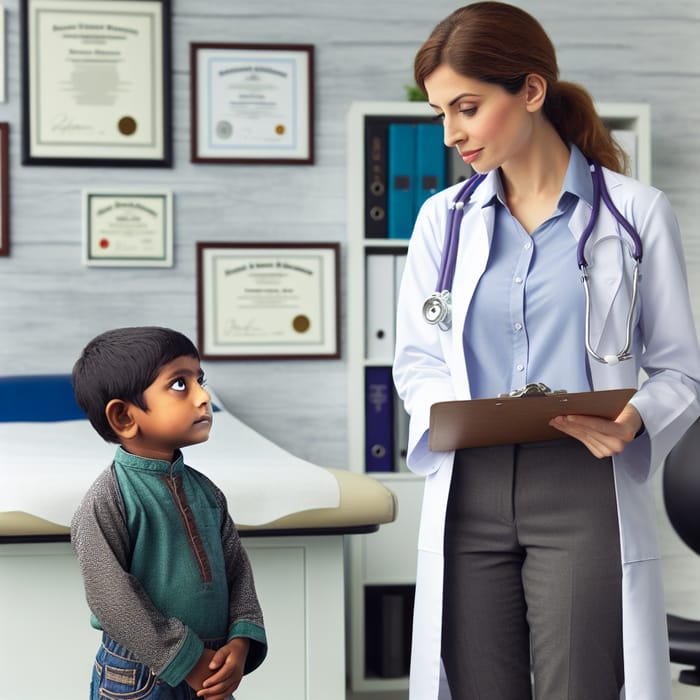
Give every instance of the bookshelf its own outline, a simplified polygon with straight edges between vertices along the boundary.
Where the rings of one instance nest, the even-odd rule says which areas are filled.
[[[377,533],[349,538],[347,653],[348,685],[355,692],[374,692],[404,690],[408,687],[406,658],[410,633],[412,597],[415,581],[416,550],[423,484],[423,478],[404,470],[396,469],[390,471],[372,471],[371,475],[378,479],[394,492],[398,501],[398,517],[395,522],[381,527]],[[391,367],[393,348],[389,346],[367,358],[367,258],[374,254],[399,255],[406,252],[407,239],[365,237],[365,130],[368,120],[379,117],[421,121],[431,118],[431,110],[426,103],[404,102],[354,102],[347,115],[347,149],[348,303],[348,442],[349,446],[348,463],[353,470],[364,471],[366,463],[365,376],[368,368]],[[650,106],[640,103],[597,103],[597,109],[609,127],[616,132],[622,145],[634,146],[635,177],[643,182],[651,183]],[[382,637],[390,627],[400,638],[382,646]]]

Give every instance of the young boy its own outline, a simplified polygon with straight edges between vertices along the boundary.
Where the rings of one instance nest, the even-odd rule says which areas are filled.
[[[70,536],[78,557],[94,627],[103,631],[103,643],[98,651],[91,684],[91,697],[179,700],[201,697],[211,700],[228,699],[245,675],[263,662],[267,649],[262,613],[256,595],[251,568],[228,511],[224,495],[206,476],[184,464],[180,448],[208,440],[213,415],[197,350],[188,338],[173,330],[156,327],[118,328],[95,337],[85,348],[74,367],[72,378],[76,399],[99,434],[108,442],[119,443],[113,463],[96,479],[73,517]]]

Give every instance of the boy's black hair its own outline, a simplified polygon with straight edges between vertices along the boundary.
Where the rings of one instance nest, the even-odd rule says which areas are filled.
[[[110,400],[117,399],[134,403],[143,410],[147,410],[143,397],[144,391],[153,383],[162,367],[179,357],[187,356],[200,359],[196,347],[185,335],[168,328],[144,326],[113,329],[97,336],[87,344],[73,368],[72,382],[76,400],[97,432],[108,442],[119,443],[119,438],[112,429],[105,414],[105,409]]]

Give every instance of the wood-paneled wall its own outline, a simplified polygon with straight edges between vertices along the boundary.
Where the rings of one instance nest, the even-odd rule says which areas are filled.
[[[291,4],[285,0],[172,0],[174,168],[140,169],[22,166],[20,162],[20,93],[18,0],[3,0],[6,13],[7,101],[0,105],[0,121],[10,122],[11,257],[0,259],[0,372],[68,372],[84,344],[99,331],[121,325],[159,324],[175,327],[195,338],[195,241],[339,241],[345,249],[345,115],[352,100],[404,100],[404,85],[412,81],[412,55],[434,24],[458,5],[446,0],[308,0]],[[517,3],[538,17],[557,46],[562,78],[582,82],[598,101],[645,101],[651,104],[653,144],[653,184],[667,192],[679,216],[687,255],[691,289],[700,320],[700,108],[700,4],[695,0],[588,0],[521,0]],[[189,43],[195,41],[310,43],[316,46],[316,164],[312,166],[195,165],[189,162]],[[346,361],[340,360],[299,361],[207,362],[210,384],[234,413],[261,433],[302,458],[329,466],[346,467]],[[173,190],[175,206],[175,267],[166,270],[85,268],[81,264],[81,190],[86,186],[162,186]],[[676,560],[691,559],[668,535]]]

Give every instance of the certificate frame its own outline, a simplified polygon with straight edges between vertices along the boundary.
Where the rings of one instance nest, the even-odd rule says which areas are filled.
[[[314,45],[301,44],[190,43],[191,161],[197,163],[283,164],[314,164]]]
[[[84,266],[107,267],[151,267],[160,268],[173,266],[173,196],[170,190],[140,190],[122,189],[85,189],[82,193],[82,262]]]
[[[319,243],[197,242],[197,335],[199,351],[203,359],[336,359],[340,357],[339,271],[339,243]]]
[[[20,0],[22,163],[26,165],[113,166],[138,167],[172,167],[171,69],[171,0]]]
[[[0,122],[0,257],[5,257],[9,256],[10,247],[9,226],[9,123],[5,122]]]

